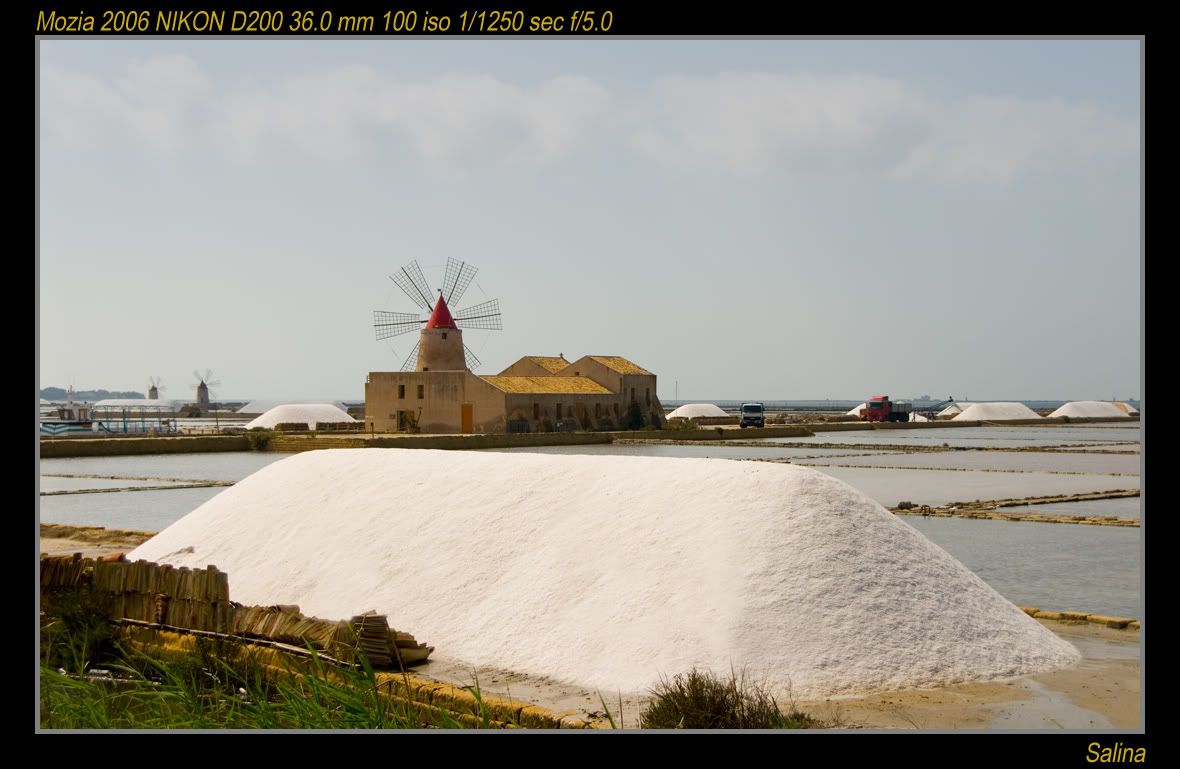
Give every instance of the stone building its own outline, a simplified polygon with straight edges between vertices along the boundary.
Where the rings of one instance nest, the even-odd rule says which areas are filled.
[[[416,372],[370,372],[366,383],[365,412],[366,429],[376,432],[479,433],[625,429],[635,417],[644,424],[663,427],[663,409],[656,394],[656,375],[621,356],[584,356],[570,363],[562,356],[524,356],[495,376],[479,376],[466,369],[461,329],[457,327],[441,295],[421,333]]]

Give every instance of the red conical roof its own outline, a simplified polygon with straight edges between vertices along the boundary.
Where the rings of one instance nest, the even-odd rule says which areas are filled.
[[[441,294],[440,294],[430,318],[426,325],[428,329],[440,328],[453,329],[457,328],[445,301]]]

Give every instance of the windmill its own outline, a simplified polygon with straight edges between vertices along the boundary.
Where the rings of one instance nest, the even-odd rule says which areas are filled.
[[[159,399],[161,391],[166,390],[166,387],[161,386],[161,378],[158,376],[149,377],[149,386],[147,396],[148,399],[156,400]]]
[[[196,392],[197,396],[196,403],[199,408],[203,411],[209,409],[211,405],[211,397],[215,397],[215,393],[212,392],[212,388],[220,385],[220,382],[212,380],[212,371],[207,368],[203,378],[198,371],[194,370],[193,375],[195,380]]]
[[[374,311],[374,326],[377,340],[384,340],[415,331],[420,331],[419,341],[402,363],[401,371],[416,371],[473,369],[481,362],[462,341],[462,329],[502,330],[498,299],[489,300],[452,313],[448,307],[459,303],[478,269],[469,263],[448,258],[441,288],[437,290],[437,299],[427,283],[417,262],[413,260],[390,277],[414,304],[428,315],[424,319],[421,313]]]

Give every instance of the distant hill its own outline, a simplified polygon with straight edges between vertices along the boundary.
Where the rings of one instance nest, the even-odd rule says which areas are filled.
[[[104,389],[96,390],[80,390],[74,392],[74,399],[81,401],[96,401],[106,399],[123,398],[128,399],[145,397],[142,392],[130,391],[108,391]],[[40,398],[52,401],[64,401],[67,396],[66,389],[58,387],[45,387],[40,392]]]

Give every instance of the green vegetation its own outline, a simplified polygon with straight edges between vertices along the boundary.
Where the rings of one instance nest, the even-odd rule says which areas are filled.
[[[364,661],[359,669],[329,665],[315,655],[306,662],[291,661],[287,671],[261,665],[254,654],[235,643],[215,643],[202,640],[190,655],[166,660],[120,647],[101,667],[73,671],[42,664],[40,672],[40,726],[49,729],[277,729],[472,728],[445,711],[422,709],[385,697],[373,669]],[[480,725],[488,729],[491,719],[476,694],[482,713]]]
[[[252,450],[262,451],[267,448],[274,434],[273,432],[264,428],[252,428],[246,432],[246,436]]]
[[[700,427],[695,421],[685,419],[666,420],[664,429],[676,431],[691,431],[700,429]]]
[[[795,729],[820,727],[821,723],[791,707],[788,713],[783,713],[764,685],[749,681],[744,671],[740,676],[732,671],[728,679],[695,668],[671,679],[664,678],[652,691],[654,698],[640,714],[641,727],[647,729]]]
[[[122,644],[118,630],[110,622],[110,597],[84,590],[64,590],[45,597],[47,614],[42,619],[40,682],[40,727],[47,729],[354,729],[488,728],[495,726],[476,681],[471,690],[479,713],[473,718],[390,697],[388,677],[381,681],[362,654],[357,668],[328,663],[309,648],[309,659],[269,655],[264,659],[257,648],[226,639],[197,638],[190,652],[140,651]],[[764,687],[732,672],[728,679],[695,669],[663,681],[653,690],[654,699],[640,713],[640,727],[648,729],[787,729],[823,727],[821,723],[792,706],[785,714]],[[602,701],[612,728],[622,727]]]
[[[117,629],[107,621],[110,606],[105,595],[70,589],[48,597],[41,638],[40,694],[40,727],[48,729],[168,729],[471,728],[446,711],[421,708],[388,697],[363,654],[358,669],[329,664],[313,652],[307,661],[288,658],[286,670],[262,664],[255,649],[235,642],[198,638],[192,652],[169,654],[165,657],[134,650],[120,643]],[[482,712],[481,726],[490,726],[490,719],[476,687],[475,696]]]

